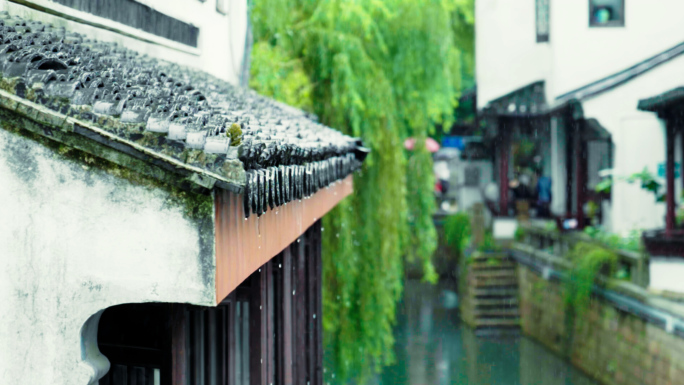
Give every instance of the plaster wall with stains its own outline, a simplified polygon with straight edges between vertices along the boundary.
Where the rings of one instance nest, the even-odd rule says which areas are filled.
[[[108,169],[98,162],[72,158],[16,132],[0,128],[0,304],[0,384],[93,384],[109,366],[96,349],[96,326],[98,313],[110,306],[127,303],[156,302],[189,303],[208,306],[215,304],[215,266],[212,197],[181,192],[138,177]]]

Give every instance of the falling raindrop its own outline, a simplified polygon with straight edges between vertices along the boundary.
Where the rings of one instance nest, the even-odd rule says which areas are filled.
[[[338,233],[336,233],[336,237],[339,238],[340,236],[340,234]]]
[[[282,264],[279,264],[279,268],[282,268]]]
[[[292,295],[294,296],[296,291],[294,290],[293,289]]]
[[[324,227],[321,227],[321,232],[325,231],[324,230]]]
[[[301,241],[301,239],[297,239],[297,243],[300,243]]]
[[[316,314],[313,314],[313,318],[316,319]]]

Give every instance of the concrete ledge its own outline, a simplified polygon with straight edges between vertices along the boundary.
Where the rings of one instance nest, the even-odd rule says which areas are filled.
[[[663,297],[655,295],[632,283],[616,280],[598,279],[605,287],[594,285],[593,294],[609,303],[616,308],[640,318],[661,328],[684,339],[684,307],[679,304],[670,301]],[[511,257],[518,262],[541,276],[546,280],[561,282],[568,276],[565,272],[570,266],[569,262],[557,256],[537,250],[530,246],[515,243],[510,249]]]

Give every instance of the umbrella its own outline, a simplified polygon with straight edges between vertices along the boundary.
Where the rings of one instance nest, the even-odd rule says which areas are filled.
[[[433,153],[439,150],[440,146],[434,139],[428,137],[425,144],[428,151],[432,152]],[[404,143],[404,147],[408,150],[413,150],[415,146],[416,139],[414,138],[407,138]]]

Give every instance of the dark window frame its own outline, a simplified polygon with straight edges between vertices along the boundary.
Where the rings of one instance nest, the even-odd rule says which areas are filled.
[[[588,0],[589,8],[589,28],[601,28],[605,27],[608,28],[625,27],[625,0],[616,0],[620,2],[620,13],[619,11],[620,18],[616,20],[612,20],[605,23],[599,23],[595,21],[593,17],[595,9],[598,6],[594,4],[595,0]]]
[[[535,0],[535,23],[536,43],[548,43],[550,40],[550,0]],[[540,32],[540,26],[542,22],[546,22],[546,32]],[[546,14],[542,14],[542,7]]]
[[[130,0],[85,1],[79,0],[53,0],[55,3],[116,22],[151,34],[195,48],[199,47],[200,28],[160,12],[150,6]]]

